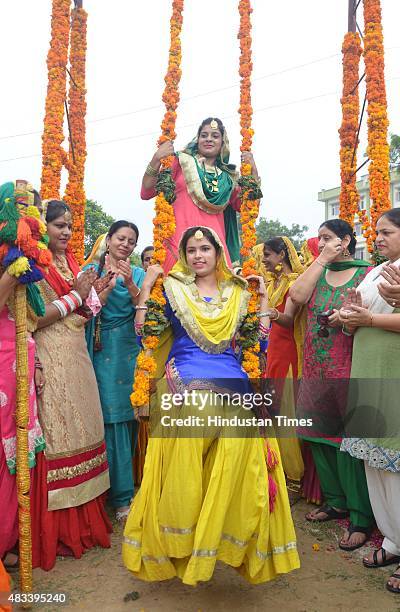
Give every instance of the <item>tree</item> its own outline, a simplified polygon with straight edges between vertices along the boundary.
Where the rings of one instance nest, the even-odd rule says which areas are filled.
[[[106,233],[111,225],[115,220],[112,216],[108,215],[103,209],[102,206],[95,201],[91,200],[86,200],[85,217],[85,236],[84,240],[85,250],[85,258],[89,255],[93,247],[95,242],[100,235]]]
[[[278,219],[272,220],[268,220],[262,216],[256,226],[257,238],[257,243],[264,242],[270,238],[276,236],[287,236],[293,243],[297,251],[300,250],[301,245],[305,238],[304,234],[308,231],[309,227],[305,225],[301,226],[298,224],[293,224],[290,228],[284,225],[282,225]]]
[[[400,136],[396,134],[390,134],[390,150],[389,154],[390,164],[390,168],[393,170],[400,170]]]

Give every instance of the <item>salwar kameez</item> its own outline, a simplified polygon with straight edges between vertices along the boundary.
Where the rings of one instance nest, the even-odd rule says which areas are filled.
[[[364,527],[371,525],[374,519],[369,501],[363,463],[354,458],[345,465],[340,455],[341,438],[345,414],[351,365],[353,338],[342,333],[341,327],[330,327],[328,336],[324,337],[318,334],[319,325],[317,319],[318,313],[331,309],[340,309],[343,299],[343,295],[348,288],[357,287],[366,275],[366,267],[358,267],[348,283],[337,287],[331,286],[326,279],[326,272],[320,277],[308,304],[308,319],[304,347],[303,377],[300,387],[297,402],[297,417],[312,417],[313,427],[299,430],[300,435],[310,443],[312,453],[321,488],[327,503],[341,510],[349,510],[353,518],[362,522],[352,522],[353,525]],[[306,470],[305,478],[307,489],[309,476]]]
[[[131,297],[121,278],[118,278],[116,283],[100,313],[87,325],[86,334],[88,348],[93,364],[99,391],[105,430],[105,437],[110,475],[110,488],[108,500],[113,508],[128,507],[134,494],[134,484],[132,464],[137,438],[138,425],[135,420],[130,400],[137,356],[140,351],[134,329],[134,316],[135,312]],[[140,268],[133,266],[132,271],[132,280],[140,288],[143,281],[144,271]],[[98,347],[95,342],[95,335],[97,336]]]

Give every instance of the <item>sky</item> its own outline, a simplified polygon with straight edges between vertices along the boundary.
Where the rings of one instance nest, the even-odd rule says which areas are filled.
[[[263,197],[260,214],[287,224],[297,223],[309,225],[308,235],[313,235],[323,218],[323,205],[317,201],[318,191],[339,185],[339,129],[341,117],[340,97],[342,82],[341,45],[347,26],[347,0],[253,0],[253,125],[255,132],[253,152],[262,179]],[[155,150],[163,113],[161,98],[168,55],[171,0],[82,0],[88,15],[87,88],[87,132],[88,152],[85,183],[87,197],[97,201],[112,216],[135,221],[140,230],[139,249],[151,242],[153,203],[140,201],[140,186],[143,173]],[[2,81],[0,109],[0,182],[24,177],[40,187],[41,161],[41,138],[47,82],[46,58],[50,39],[51,0],[14,0],[1,6],[2,23],[14,26],[3,27],[0,39]],[[193,137],[202,118],[215,115],[224,121],[231,144],[231,161],[238,164],[240,142],[238,109],[239,91],[238,67],[239,49],[237,35],[239,20],[236,0],[185,0],[182,43],[183,49],[181,91],[181,101],[178,111],[176,149],[181,148]],[[388,110],[391,132],[400,133],[400,45],[398,35],[400,0],[381,0],[384,26]],[[366,146],[366,123],[364,119],[359,156],[361,164]],[[358,10],[358,22],[363,30],[363,14]]]

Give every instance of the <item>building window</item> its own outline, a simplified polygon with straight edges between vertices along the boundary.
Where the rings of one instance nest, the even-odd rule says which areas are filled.
[[[357,238],[358,237],[362,236],[361,223],[356,223],[354,227]]]
[[[331,204],[330,207],[331,216],[334,217],[339,215],[339,203],[336,202]]]
[[[400,207],[400,189],[398,186],[394,191],[394,207]]]
[[[365,210],[366,206],[366,200],[365,196],[360,196],[359,200],[358,209],[361,210]]]

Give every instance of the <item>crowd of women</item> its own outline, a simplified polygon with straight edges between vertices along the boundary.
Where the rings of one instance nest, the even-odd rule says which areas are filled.
[[[42,202],[36,191],[33,200],[46,224],[52,261],[38,285],[45,304],[44,316],[36,317],[28,311],[29,393],[29,462],[31,473],[31,521],[33,566],[51,570],[58,555],[80,557],[88,548],[110,546],[110,510],[124,526],[122,549],[125,566],[139,579],[155,581],[178,577],[187,585],[211,579],[218,559],[235,568],[253,585],[300,567],[290,505],[300,494],[318,506],[304,518],[317,522],[348,518],[348,527],[338,546],[350,552],[365,544],[376,522],[384,538],[381,547],[363,558],[366,569],[400,563],[400,521],[395,510],[400,494],[400,443],[396,404],[397,357],[400,351],[400,208],[388,211],[378,220],[376,246],[386,262],[378,266],[355,259],[356,238],[349,223],[338,219],[322,222],[316,238],[307,241],[299,254],[286,236],[274,236],[254,249],[259,274],[251,278],[258,288],[261,381],[250,381],[241,364],[240,338],[250,296],[247,282],[233,267],[241,262],[237,213],[241,203],[237,172],[229,160],[229,142],[222,121],[210,117],[202,122],[197,134],[184,150],[176,154],[170,141],[158,147],[143,176],[142,199],[153,198],[163,157],[175,154],[172,173],[176,191],[176,231],[166,245],[167,257],[164,267],[151,263],[152,246],[142,251],[142,269],[129,263],[139,237],[139,229],[132,221],[117,221],[98,239],[82,270],[69,249],[73,220],[69,207],[58,199]],[[204,416],[243,417],[243,405],[231,405],[230,396],[253,393],[255,383],[273,390],[274,403],[268,409],[268,416],[303,417],[310,427],[292,425],[265,431],[252,424],[246,435],[233,434],[228,425],[212,429],[201,423],[193,435],[150,435],[146,449],[143,439],[136,463],[145,456],[143,476],[133,463],[141,417],[132,410],[130,395],[152,288],[159,277],[163,277],[166,323],[160,351],[156,352],[158,382],[151,386],[150,413],[159,419],[163,393],[184,394],[191,399],[176,411],[183,420],[201,403]],[[16,355],[14,290],[19,280],[2,268],[0,286],[0,557],[9,572],[18,568],[18,512],[16,486]],[[0,186],[0,209],[15,191],[12,182]],[[388,580],[387,589],[400,594],[400,568]],[[254,181],[260,181],[251,152],[244,152],[241,159],[250,164]],[[141,474],[140,488],[135,495],[133,475]]]

